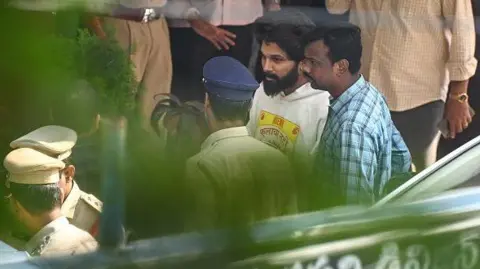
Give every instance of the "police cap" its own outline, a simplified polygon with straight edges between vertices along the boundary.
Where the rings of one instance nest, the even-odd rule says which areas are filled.
[[[74,130],[61,126],[50,125],[39,128],[11,142],[10,145],[12,149],[21,148],[31,148],[58,159],[63,160],[69,157],[73,148],[77,141],[77,135]]]
[[[12,151],[4,158],[4,166],[8,172],[7,187],[9,182],[20,184],[37,185],[46,184],[51,184],[59,182],[60,178],[60,170],[64,168],[65,164],[57,158],[54,158],[31,148],[20,148]]]
[[[223,99],[234,101],[246,101],[252,99],[254,92],[260,86],[249,70],[240,62],[233,58],[225,56],[219,56],[211,59],[205,63],[203,70],[203,82],[209,94],[213,94]]]

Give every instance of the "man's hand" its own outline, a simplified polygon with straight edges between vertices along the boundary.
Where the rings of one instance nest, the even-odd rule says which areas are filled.
[[[468,101],[462,102],[454,99],[448,98],[446,104],[444,116],[448,123],[449,131],[449,138],[454,139],[456,135],[460,133],[468,127],[472,120],[472,116],[470,112],[470,107]],[[452,81],[451,86],[450,93],[454,95],[467,92],[468,81]]]
[[[228,31],[215,26],[203,20],[199,19],[189,21],[192,27],[196,33],[210,41],[219,51],[223,49],[228,50],[231,46],[235,46],[235,42],[233,41],[236,37],[236,35]]]

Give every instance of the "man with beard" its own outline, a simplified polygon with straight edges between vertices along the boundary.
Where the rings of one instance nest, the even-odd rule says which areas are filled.
[[[257,90],[254,97],[250,114],[250,119],[247,126],[251,135],[259,140],[276,148],[290,156],[296,162],[301,159],[308,161],[318,145],[326,120],[328,112],[329,96],[328,92],[313,89],[301,71],[300,63],[304,57],[303,53],[302,36],[313,29],[315,25],[308,17],[299,11],[291,10],[284,10],[275,12],[269,12],[255,22],[255,34],[261,45],[262,66],[264,74],[264,81]]]
[[[200,152],[188,160],[186,167],[186,193],[185,197],[186,209],[185,227],[187,231],[194,230],[205,230],[229,227],[237,227],[273,217],[297,213],[297,202],[296,183],[291,173],[289,161],[287,157],[279,151],[265,144],[250,136],[246,128],[245,123],[253,94],[258,87],[258,83],[248,69],[239,61],[227,56],[221,56],[210,59],[203,67],[203,82],[207,93],[205,99],[205,115],[210,135],[203,141]]]

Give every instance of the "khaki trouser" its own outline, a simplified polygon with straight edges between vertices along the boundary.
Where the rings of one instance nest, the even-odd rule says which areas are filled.
[[[148,23],[143,23],[131,21],[109,18],[106,23],[110,23],[114,26],[116,33],[116,37],[123,48],[128,51],[132,60],[137,81],[143,86],[138,98],[142,119],[142,125],[148,130],[150,130],[150,120],[151,114],[156,104],[154,99],[155,95],[160,94],[170,93],[172,76],[172,65],[170,47],[169,33],[167,23],[164,18]]]

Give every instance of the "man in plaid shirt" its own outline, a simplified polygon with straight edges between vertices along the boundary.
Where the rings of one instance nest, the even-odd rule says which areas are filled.
[[[393,123],[385,99],[382,94],[359,73],[362,48],[359,28],[349,23],[338,23],[334,25],[319,28],[308,35],[303,70],[312,82],[312,88],[328,90],[332,97],[328,118],[316,158],[317,162],[316,169],[317,181],[321,177],[320,183],[323,193],[335,196],[336,203],[360,204],[370,204],[374,202],[381,196],[386,183],[394,175],[409,172],[411,165],[411,156],[400,134]],[[331,200],[328,196],[321,199]],[[332,194],[339,192],[340,196]]]

